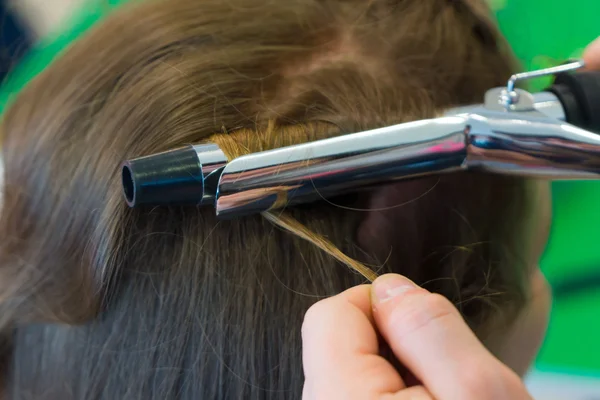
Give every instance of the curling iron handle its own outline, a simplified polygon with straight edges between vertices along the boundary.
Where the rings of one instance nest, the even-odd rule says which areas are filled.
[[[552,93],[558,98],[562,105],[566,122],[576,126],[593,132],[600,133],[600,72],[592,71],[575,73],[562,73],[557,75],[554,84],[545,91]]]

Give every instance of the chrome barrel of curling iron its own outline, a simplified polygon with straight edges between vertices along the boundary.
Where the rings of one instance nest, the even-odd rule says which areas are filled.
[[[553,117],[562,117],[560,103],[549,93],[538,96],[541,109],[551,114],[552,118],[535,110],[517,116],[500,110],[496,111],[482,108],[452,110],[443,117],[413,122],[240,157],[227,164],[221,174],[215,206],[217,215],[224,217],[245,215],[293,204],[309,202],[381,183],[433,174],[469,169],[524,176],[537,176],[554,179],[594,179],[600,177],[600,137],[565,123]]]
[[[296,204],[309,202],[397,180],[470,169],[487,172],[553,179],[600,179],[600,137],[591,131],[570,124],[562,96],[553,92],[544,92],[534,95],[516,88],[511,94],[520,100],[514,104],[501,104],[501,89],[493,89],[486,94],[485,104],[453,109],[441,117],[401,124],[243,156],[228,161],[219,148],[213,144],[198,145],[125,162],[123,170],[123,187],[129,205],[194,203],[214,206],[219,217],[238,217]]]

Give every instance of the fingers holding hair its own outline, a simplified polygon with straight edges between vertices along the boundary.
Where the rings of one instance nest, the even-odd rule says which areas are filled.
[[[379,346],[371,309],[369,285],[362,285],[348,290],[338,295],[321,301],[312,306],[307,312],[302,326],[303,360],[305,379],[303,399],[373,399],[387,393],[394,393],[404,388],[404,383],[392,365],[378,354]]]
[[[502,399],[527,400],[531,399],[519,377],[488,352],[469,328],[457,310],[447,299],[417,286],[405,277],[389,274],[376,279],[372,286],[366,285],[355,287],[339,295],[316,303],[306,314],[302,329],[305,382],[303,400],[329,399],[434,400],[483,400]],[[408,388],[392,365],[379,354],[378,332],[381,334],[400,362],[418,378],[422,385]]]
[[[375,321],[380,332],[400,362],[416,376],[436,399],[445,400],[530,399],[520,378],[491,354],[481,343],[467,325],[455,307],[443,296],[431,293],[419,287],[406,278],[395,274],[389,274],[379,278],[374,282],[372,295]]]

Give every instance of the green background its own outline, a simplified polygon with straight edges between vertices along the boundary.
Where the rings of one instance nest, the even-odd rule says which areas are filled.
[[[549,66],[568,58],[579,56],[586,45],[600,34],[600,0],[489,0],[495,11],[503,31],[527,69]],[[600,183],[590,182],[563,182],[553,184],[554,207],[554,218],[550,241],[542,262],[542,267],[552,285],[558,287],[568,279],[600,271],[600,207],[597,200],[600,196]],[[566,296],[561,294],[555,298],[549,332],[537,362],[537,369],[600,376],[600,347],[597,342],[600,337],[600,290],[588,290]],[[127,0],[104,0],[96,6],[88,6],[61,35],[45,39],[24,60],[5,84],[0,94],[0,109],[32,77],[39,72],[74,39],[117,5]],[[533,84],[538,90],[548,84],[549,80],[539,80]]]

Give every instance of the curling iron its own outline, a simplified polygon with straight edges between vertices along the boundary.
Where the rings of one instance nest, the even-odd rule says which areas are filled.
[[[217,217],[228,218],[243,216],[292,205],[310,202],[364,189],[388,182],[437,174],[468,170],[556,180],[577,180],[600,179],[600,72],[571,72],[585,66],[581,60],[556,67],[513,75],[506,86],[489,90],[482,104],[450,109],[441,117],[407,123],[251,154],[228,160],[218,146],[210,143],[189,146],[127,161],[122,166],[123,192],[128,205],[196,204],[215,207]],[[515,87],[518,81],[547,75],[556,75],[554,85],[536,95]]]

